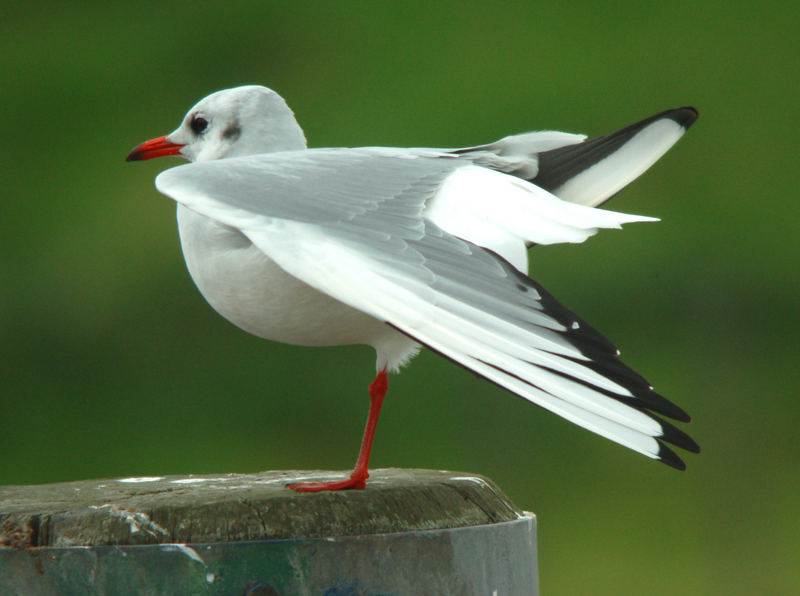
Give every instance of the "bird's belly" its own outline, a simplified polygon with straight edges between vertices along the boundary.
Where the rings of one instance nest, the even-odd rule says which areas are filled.
[[[183,253],[190,274],[203,296],[218,313],[244,330],[260,337],[286,343],[304,345],[333,345],[363,343],[373,345],[384,343],[398,332],[384,323],[320,292],[286,272],[256,247],[238,230],[222,225],[179,205],[178,220]]]

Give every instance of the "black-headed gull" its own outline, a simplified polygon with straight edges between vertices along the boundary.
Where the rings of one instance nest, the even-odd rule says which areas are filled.
[[[214,309],[242,329],[266,339],[301,345],[369,344],[377,351],[377,375],[370,387],[370,410],[357,463],[349,479],[291,486],[300,491],[364,488],[373,436],[388,383],[387,375],[410,361],[422,344],[529,401],[605,437],[680,470],[686,466],[666,443],[694,452],[700,449],[690,437],[655,414],[689,422],[688,414],[655,392],[646,380],[621,362],[616,347],[527,276],[529,245],[582,242],[599,230],[650,219],[596,208],[645,171],[677,141],[698,116],[692,107],[666,111],[609,135],[588,140],[582,135],[545,131],[509,136],[488,145],[458,149],[349,148],[310,150],[291,110],[278,94],[262,86],[244,86],[213,93],[192,107],[174,133],[139,144],[128,156],[129,161],[169,155],[182,156],[193,163],[169,169],[156,177],[156,189],[178,202],[178,223],[184,256],[193,281]]]

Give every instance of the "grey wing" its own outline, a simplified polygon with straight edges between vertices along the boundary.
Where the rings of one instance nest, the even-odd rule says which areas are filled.
[[[208,196],[209,203],[216,202],[228,209],[240,210],[244,217],[265,217],[317,224],[332,225],[339,221],[347,221],[379,210],[388,221],[395,212],[401,217],[393,223],[420,225],[425,202],[433,195],[447,176],[460,165],[455,157],[431,151],[364,148],[360,149],[317,149],[265,154],[182,165],[164,172],[157,177],[156,185],[159,190],[179,202],[186,202],[172,193],[191,193],[198,202],[200,195]]]
[[[663,441],[696,451],[698,446],[682,432],[652,414],[650,410],[687,421],[687,414],[651,390],[647,382],[619,361],[616,349],[596,331],[557,302],[546,291],[495,254],[450,235],[421,216],[425,205],[459,161],[432,153],[383,150],[325,150],[231,159],[182,166],[160,174],[157,183],[159,190],[200,213],[237,228],[286,271],[319,290],[386,323],[501,386],[577,424],[635,450],[679,468],[684,465]]]

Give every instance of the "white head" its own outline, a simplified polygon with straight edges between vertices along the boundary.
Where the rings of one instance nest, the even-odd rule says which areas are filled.
[[[180,155],[191,161],[203,161],[271,152],[306,149],[306,141],[303,133],[286,102],[275,92],[265,87],[252,85],[233,88],[216,92],[206,97],[190,109],[177,129],[168,135],[147,141],[134,148],[128,156],[127,161],[141,160],[168,155]]]

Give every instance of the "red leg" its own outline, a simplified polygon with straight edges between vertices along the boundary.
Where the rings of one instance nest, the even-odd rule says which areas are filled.
[[[344,480],[327,482],[288,484],[290,489],[300,492],[313,492],[348,489],[364,489],[366,480],[368,476],[368,464],[375,432],[382,404],[388,388],[388,376],[384,368],[369,386],[370,404],[368,417],[358,458],[354,469],[349,478]]]

